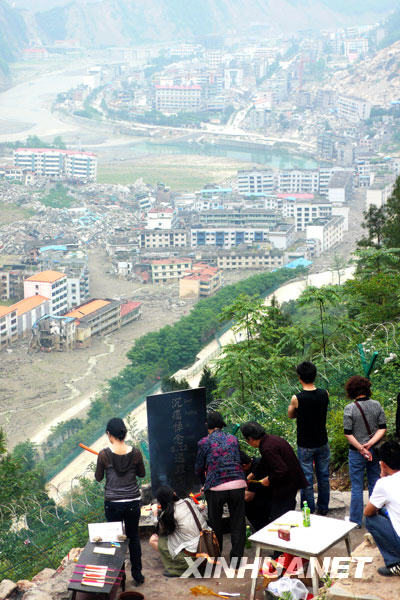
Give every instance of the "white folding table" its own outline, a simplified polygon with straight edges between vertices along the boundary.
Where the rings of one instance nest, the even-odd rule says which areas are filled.
[[[311,527],[303,527],[303,517],[301,511],[289,511],[249,537],[250,541],[256,545],[255,561],[259,561],[261,550],[265,549],[289,553],[299,557],[308,559],[319,556],[344,539],[349,557],[351,552],[349,534],[357,525],[352,522],[311,514]],[[286,541],[279,538],[277,531],[269,531],[269,529],[279,529],[279,524],[298,524],[298,527],[291,527],[291,541]],[[319,583],[317,570],[313,569],[312,576],[313,594],[317,596]],[[253,578],[251,587],[250,600],[254,600],[257,578]]]

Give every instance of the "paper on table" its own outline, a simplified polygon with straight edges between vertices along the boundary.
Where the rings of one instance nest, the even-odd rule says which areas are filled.
[[[122,522],[108,522],[104,523],[89,523],[88,526],[89,536],[89,540],[92,542],[100,541],[105,542],[113,542],[119,540],[120,536],[124,535],[123,524]]]
[[[93,552],[95,553],[109,555],[114,555],[115,553],[116,548],[114,547],[106,547],[96,546],[93,548]]]

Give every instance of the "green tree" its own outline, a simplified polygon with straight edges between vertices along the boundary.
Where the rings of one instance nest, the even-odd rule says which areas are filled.
[[[398,177],[395,184],[393,191],[390,197],[388,198],[386,206],[386,221],[383,228],[383,233],[385,240],[385,246],[388,248],[400,248],[400,177]]]
[[[381,248],[383,239],[384,227],[387,219],[385,207],[379,208],[371,204],[368,211],[364,211],[364,220],[362,224],[362,227],[367,230],[367,236],[360,239],[357,243],[358,248],[372,247],[375,248]]]
[[[191,387],[187,380],[185,379],[178,380],[172,376],[171,377],[165,376],[162,379],[161,386],[162,392],[178,391],[181,390],[190,389]]]
[[[218,383],[217,377],[214,375],[209,367],[205,366],[203,370],[201,378],[200,377],[199,387],[205,387],[206,397],[206,404],[208,404],[213,400],[213,396],[216,389],[217,389]]]
[[[308,286],[298,300],[300,306],[313,304],[317,304],[319,309],[323,354],[326,358],[326,341],[324,323],[325,312],[327,304],[331,304],[338,300],[338,294],[334,289],[328,286],[321,288],[317,288],[313,286]]]

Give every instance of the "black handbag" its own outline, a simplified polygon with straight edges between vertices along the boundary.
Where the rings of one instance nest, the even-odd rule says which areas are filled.
[[[206,558],[208,562],[216,562],[218,557],[221,555],[219,543],[215,533],[212,529],[203,529],[193,507],[191,505],[190,501],[185,500],[185,502],[189,508],[193,516],[200,533],[200,536],[196,553],[196,558],[203,557],[201,558]]]

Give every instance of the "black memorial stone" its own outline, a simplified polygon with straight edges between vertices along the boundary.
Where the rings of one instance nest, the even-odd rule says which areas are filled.
[[[150,461],[152,490],[154,495],[161,485],[170,485],[180,497],[184,497],[200,488],[200,482],[194,473],[194,468],[197,451],[197,442],[208,433],[205,424],[206,414],[206,403],[205,388],[198,388],[147,396],[147,411]]]

